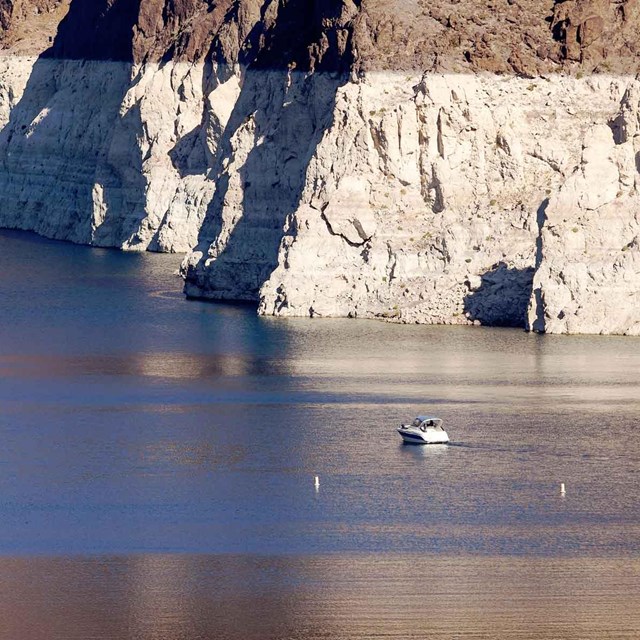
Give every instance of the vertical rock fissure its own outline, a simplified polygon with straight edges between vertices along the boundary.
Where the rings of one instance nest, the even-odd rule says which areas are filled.
[[[268,31],[261,34],[262,48],[243,69],[242,88],[221,143],[221,152],[213,172],[217,184],[216,191],[203,223],[196,254],[201,256],[198,261],[187,266],[185,291],[192,297],[257,301],[261,287],[278,264],[278,255],[286,220],[299,206],[305,184],[307,168],[318,144],[333,121],[336,91],[347,81],[352,62],[351,35],[341,41],[336,32],[343,28],[350,32],[352,15],[344,15],[345,3],[340,0],[324,3],[284,2],[280,0],[276,20]]]
[[[532,294],[527,313],[527,321],[526,326],[529,331],[533,331],[539,333],[543,333],[545,329],[544,316],[544,302],[541,286],[533,287]],[[536,250],[535,269],[537,270],[541,267],[543,260],[543,231],[546,220],[546,210],[549,204],[549,200],[547,197],[541,204],[537,211],[536,221],[537,225]]]

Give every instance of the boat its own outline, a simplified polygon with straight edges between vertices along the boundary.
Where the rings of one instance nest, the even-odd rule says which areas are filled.
[[[397,430],[403,439],[404,443],[421,445],[426,444],[445,444],[449,442],[449,436],[442,426],[443,420],[434,416],[419,416],[410,424],[402,424]]]

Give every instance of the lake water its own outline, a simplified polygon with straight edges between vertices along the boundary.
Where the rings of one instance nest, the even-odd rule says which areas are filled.
[[[249,307],[185,301],[174,256],[125,254],[62,244],[15,232],[1,232],[0,245],[0,639],[180,639],[509,638],[640,638],[640,340],[631,338],[538,336],[508,329],[402,326],[356,320],[262,319]],[[443,416],[453,442],[450,447],[404,447],[394,427],[421,411]]]

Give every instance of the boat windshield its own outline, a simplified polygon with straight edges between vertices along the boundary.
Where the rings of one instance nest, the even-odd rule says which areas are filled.
[[[415,418],[411,425],[412,427],[417,428],[433,428],[442,430],[441,426],[443,421],[439,418],[432,416],[426,416],[422,415]]]

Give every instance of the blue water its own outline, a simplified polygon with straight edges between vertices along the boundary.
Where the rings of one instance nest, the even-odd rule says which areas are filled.
[[[15,232],[1,232],[0,247],[0,638],[243,638],[454,637],[462,629],[472,638],[634,638],[640,631],[640,619],[632,603],[640,596],[640,437],[640,339],[538,336],[507,329],[405,326],[363,321],[258,318],[253,307],[186,301],[182,295],[177,256],[123,253],[62,244]],[[403,447],[394,427],[422,411],[443,416],[453,442],[449,447]],[[431,609],[422,610],[415,597],[424,588],[430,589]]]
[[[6,231],[0,237],[0,442],[0,553],[6,555],[165,552],[295,554],[390,550],[525,554],[635,553],[639,550],[640,444],[637,434],[640,399],[640,340],[631,338],[533,336],[517,330],[404,326],[352,320],[280,320],[257,318],[255,308],[187,301],[181,295],[177,256],[137,255],[73,246]],[[395,424],[422,410],[443,415],[454,445],[426,449],[401,446]],[[558,492],[561,481],[568,487],[564,497]]]

